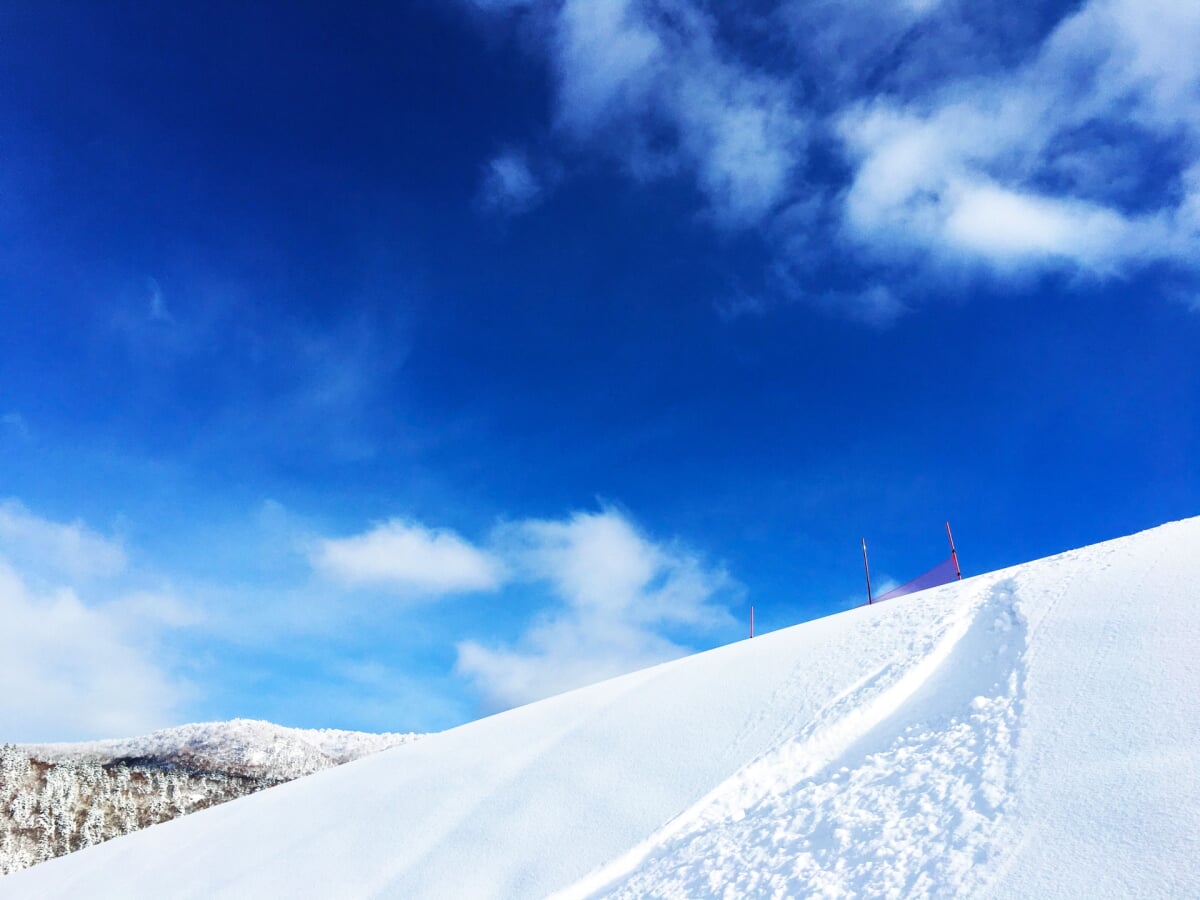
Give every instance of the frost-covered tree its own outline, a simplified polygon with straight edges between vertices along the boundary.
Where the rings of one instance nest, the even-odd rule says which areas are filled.
[[[10,744],[0,746],[0,874],[5,874],[152,825],[271,786],[280,780],[221,773],[181,770],[170,764],[118,761],[104,765],[84,762],[50,762],[34,759]]]

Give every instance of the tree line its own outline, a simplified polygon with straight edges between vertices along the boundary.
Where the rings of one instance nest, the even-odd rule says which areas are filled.
[[[264,789],[285,780],[251,775],[198,771],[154,760],[123,759],[101,764],[77,761],[50,762],[34,758],[13,745],[0,745],[0,876],[195,811]]]

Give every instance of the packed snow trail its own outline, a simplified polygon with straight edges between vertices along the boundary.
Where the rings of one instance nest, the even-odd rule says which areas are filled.
[[[1193,520],[776,632],[513,710],[0,879],[0,897],[237,896],[357,897],[732,896],[1077,896],[1084,885],[1091,896],[1192,896],[1200,875],[1200,718],[1193,710],[1200,688],[1200,519]]]

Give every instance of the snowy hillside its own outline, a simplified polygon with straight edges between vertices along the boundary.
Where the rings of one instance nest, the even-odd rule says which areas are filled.
[[[1191,897],[1200,881],[1200,664],[1200,518],[794,627],[586,688],[457,728],[0,879],[0,897],[248,896],[349,897],[826,896]]]
[[[161,730],[142,737],[79,743],[19,745],[19,749],[40,760],[103,763],[124,759],[147,760],[191,770],[261,777],[276,781],[289,780],[353,760],[377,751],[414,740],[415,734],[378,734],[327,729],[310,730],[285,727],[258,720],[237,719],[226,722],[197,723]]]

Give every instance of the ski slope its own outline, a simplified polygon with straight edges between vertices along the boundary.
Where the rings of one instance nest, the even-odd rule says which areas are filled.
[[[1195,897],[1200,873],[1200,518],[1190,520],[805,624],[598,684],[444,732],[2,878],[0,897],[420,897],[425,898],[790,896]]]

